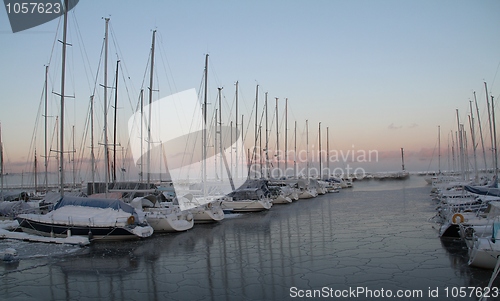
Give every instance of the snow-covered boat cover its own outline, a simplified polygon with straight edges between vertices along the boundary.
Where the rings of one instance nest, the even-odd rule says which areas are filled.
[[[500,197],[500,190],[499,188],[487,186],[488,187],[471,186],[467,185],[463,187],[468,191],[479,195],[483,195],[496,196]]]
[[[80,197],[65,196],[54,206],[54,210],[66,206],[78,206],[100,208],[111,208],[115,210],[119,210],[120,209],[124,211],[133,215],[135,212],[134,208],[128,204],[120,200],[116,199],[103,199]]]

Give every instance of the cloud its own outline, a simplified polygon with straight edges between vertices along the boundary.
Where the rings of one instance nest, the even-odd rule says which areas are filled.
[[[394,123],[391,123],[388,127],[388,129],[393,130],[401,129],[403,127],[401,126],[395,126]]]
[[[407,127],[410,128],[414,128],[418,127],[418,124],[414,123],[409,126]]]

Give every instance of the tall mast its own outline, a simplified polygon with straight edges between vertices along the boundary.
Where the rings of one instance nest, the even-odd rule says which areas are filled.
[[[288,164],[288,147],[287,134],[288,127],[287,129],[288,121],[287,113],[288,109],[288,98],[286,98],[285,103],[285,145],[284,143],[285,151],[284,149],[285,155],[285,163],[284,175],[286,179],[287,168]]]
[[[116,181],[116,149],[117,143],[116,145],[117,127],[117,111],[118,91],[118,80],[119,64],[120,60],[117,60],[116,69],[115,90],[114,114],[114,123],[113,144],[113,183],[117,182]]]
[[[307,163],[306,161],[307,171],[307,178],[309,184],[309,142],[308,125],[308,120],[306,120],[306,157]]]
[[[455,151],[455,145],[453,132],[452,130],[450,134],[451,138],[451,142],[452,148],[451,146],[452,158],[452,170],[454,171],[456,170]]]
[[[142,184],[143,180],[143,165],[144,167],[143,160],[143,149],[144,151],[143,142],[144,142],[143,135],[143,129],[144,123],[143,119],[144,115],[143,109],[144,99],[144,91],[145,90],[141,89],[140,96],[140,100],[141,106],[140,111],[141,109],[141,138],[141,142],[140,146],[141,148],[140,167],[140,181]]]
[[[64,196],[64,130],[64,114],[65,80],[66,59],[67,31],[67,17],[69,2],[69,0],[65,0],[64,3],[63,34],[62,49],[62,62],[61,85],[61,94],[60,109],[61,107],[60,116],[60,177],[60,191],[61,197]]]
[[[206,196],[206,177],[207,169],[206,165],[207,151],[207,106],[208,72],[208,59],[209,55],[207,53],[206,56],[205,60],[204,79],[204,90],[203,119],[203,156],[202,165],[203,191],[203,195]]]
[[[458,109],[456,109],[457,123],[458,135],[459,151],[460,165],[460,169],[465,180],[464,166],[463,151],[463,138],[460,124],[459,120],[459,116]]]
[[[294,124],[294,178],[297,178],[297,121],[295,121]]]
[[[280,170],[280,161],[279,150],[280,152],[279,145],[279,130],[278,111],[278,97],[275,97],[276,101],[276,140],[276,155],[278,172],[279,174]]]
[[[238,86],[239,84],[237,80],[235,84],[236,86],[236,94],[235,98],[236,106],[236,111],[235,124],[236,132],[237,136],[239,134],[238,129]],[[237,179],[238,177],[238,165],[239,160],[238,153],[238,143],[237,141],[235,148],[235,156],[236,160],[235,173]],[[235,140],[238,141],[238,139]]]
[[[486,173],[487,169],[487,164],[486,159],[484,142],[482,128],[478,106],[476,96],[475,90],[474,92],[474,99],[476,110],[478,122],[480,134],[481,144],[482,144],[483,156],[485,171]]]
[[[242,114],[241,117],[242,131],[242,135],[241,133],[243,139],[242,148],[241,152],[242,152],[241,168],[242,172],[242,179],[244,175],[243,173],[244,169],[244,164],[246,164],[243,159],[245,150],[245,147],[246,135],[243,135],[243,131],[244,127],[243,128],[244,122],[244,114]],[[250,168],[249,170],[248,168],[247,178],[248,180],[249,176]],[[248,156],[247,159],[248,161]]]
[[[107,82],[108,50],[108,36],[109,18],[105,18],[105,49],[104,72],[104,144],[105,154],[104,152],[105,160],[105,192],[106,198],[108,193],[109,171],[109,151],[108,146],[107,123],[107,87],[108,89]]]
[[[91,121],[90,119],[91,125],[91,134],[90,132],[91,148],[90,152],[91,154],[91,169],[92,189],[92,193],[95,193],[95,165],[94,144],[94,95],[91,95],[90,100],[90,111],[91,117],[90,115]]]
[[[495,117],[494,102],[494,98],[492,94],[491,98],[492,112],[492,116],[494,143],[493,145],[494,149],[494,154],[495,174],[495,181],[498,181],[498,164],[497,153],[497,149],[496,126]]]
[[[268,130],[269,132],[268,125],[268,92],[266,92],[265,95],[265,121],[266,133],[265,150],[266,158],[265,156],[266,164],[266,178],[269,179],[269,135]]]
[[[476,145],[476,139],[474,127],[474,121],[472,105],[472,101],[469,102],[470,106],[471,114],[470,113],[469,120],[471,133],[471,137],[473,146],[474,168],[475,170],[475,181],[477,184],[478,178],[478,168],[477,164]]]
[[[35,194],[38,190],[38,184],[37,177],[38,179],[37,169],[38,161],[37,163],[36,148],[34,151],[34,186]]]
[[[327,160],[327,173],[328,171],[327,179],[329,179],[330,175],[329,157],[329,151],[330,153],[329,146],[329,127],[326,128],[327,138],[327,154],[326,152]]]
[[[232,149],[233,141],[233,122],[231,119],[230,124],[230,142],[231,148],[230,155],[231,153],[230,162],[230,168],[231,176],[233,173],[233,147]]]
[[[318,132],[319,140],[319,172],[318,174],[320,180],[322,176],[322,153],[321,136],[321,122],[319,122]]]
[[[48,126],[47,122],[48,114],[47,116],[48,106],[48,65],[46,65],[45,68],[45,75],[44,96],[44,101],[45,105],[44,112],[44,129],[45,127],[44,134],[44,159],[45,179],[45,190],[47,193],[48,189],[48,137],[47,139]]]
[[[438,124],[438,174],[441,174],[441,147],[440,140],[441,142],[440,137],[440,127]]]
[[[151,158],[151,132],[152,102],[153,82],[154,68],[154,62],[155,40],[155,36],[156,30],[153,30],[152,40],[151,55],[150,77],[149,96],[149,106],[148,129],[148,145],[147,168],[147,183],[149,186],[150,182],[150,178],[151,174],[150,170]]]
[[[490,132],[491,147],[492,157],[492,163],[493,165],[495,160],[494,147],[494,143],[492,121],[492,116],[491,116],[489,100],[487,87],[487,83],[485,82],[484,82],[486,98],[488,111],[488,116]]]
[[[73,146],[72,155],[72,167],[73,183],[73,187],[76,187],[76,169],[75,152],[76,152],[75,145],[75,127],[73,124],[72,129],[72,148]]]
[[[220,159],[221,157],[219,164],[220,162],[220,178],[221,182],[223,179],[222,174],[223,176],[223,155],[224,157],[222,142],[222,118],[221,109],[222,107],[221,102],[222,104],[221,92],[223,88],[224,87],[220,87],[218,88],[219,100],[219,143]]]
[[[258,128],[258,91],[259,85],[257,85],[256,88],[255,110],[255,125],[254,144],[254,149],[252,157],[252,163],[255,164],[256,164],[256,154],[257,146]]]

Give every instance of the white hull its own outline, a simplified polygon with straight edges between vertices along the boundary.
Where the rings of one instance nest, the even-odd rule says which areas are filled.
[[[198,207],[188,210],[193,214],[194,222],[197,223],[207,223],[220,221],[224,219],[224,213],[221,206],[217,204],[217,205],[212,204],[208,203],[210,204],[209,208],[206,207],[209,205],[205,205],[200,207]]]
[[[292,199],[290,197],[286,197],[282,195],[280,195],[275,199],[272,200],[273,204],[285,204],[292,203]]]
[[[185,231],[191,229],[194,225],[194,219],[192,214],[188,212],[187,213],[175,210],[164,208],[149,208],[145,213],[148,224],[153,228],[155,233],[176,232]]]
[[[470,251],[469,260],[469,265],[472,266],[487,269],[494,269],[497,262],[497,259],[500,255],[500,243],[493,243],[490,238],[477,238],[472,247]]]
[[[231,210],[235,212],[255,212],[259,211],[268,210],[272,207],[272,202],[269,198],[265,198],[258,200],[251,200],[229,201],[222,201],[222,208],[227,210],[227,209]]]
[[[299,194],[299,199],[306,199],[313,198],[317,197],[318,193],[317,194],[316,190],[308,189],[303,191]]]
[[[221,206],[222,199],[225,197],[209,197],[197,196],[195,197],[189,193],[189,197],[184,196],[178,197],[179,203],[182,203],[193,216],[195,223],[207,223],[216,222],[220,221],[224,219],[224,213]]]

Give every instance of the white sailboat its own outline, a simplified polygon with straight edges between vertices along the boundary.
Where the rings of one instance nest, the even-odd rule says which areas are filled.
[[[150,195],[143,197],[137,197],[132,200],[131,205],[138,210],[142,210],[143,214],[149,225],[153,228],[155,233],[177,232],[191,229],[194,225],[194,221],[193,214],[188,211],[181,211],[179,205],[172,202],[158,201],[156,196],[152,195]]]

